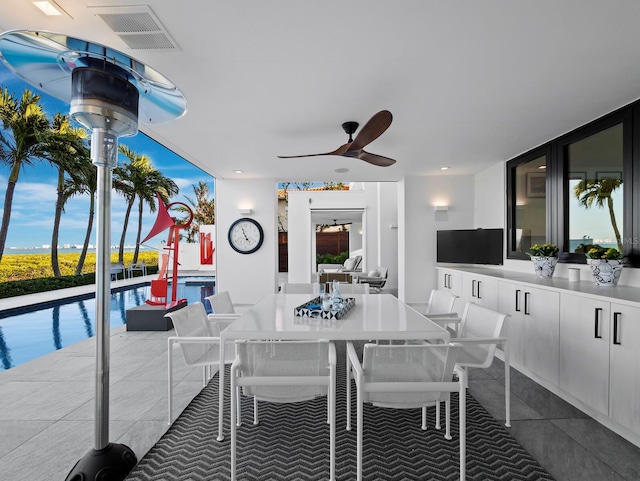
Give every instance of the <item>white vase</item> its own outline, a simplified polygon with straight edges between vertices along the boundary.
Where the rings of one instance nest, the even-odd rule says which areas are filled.
[[[537,276],[543,278],[552,278],[558,259],[558,257],[536,256],[530,256],[534,267],[534,270]]]
[[[595,259],[587,258],[587,263],[590,267],[592,271],[596,286],[617,286],[624,264],[622,260],[602,259]]]

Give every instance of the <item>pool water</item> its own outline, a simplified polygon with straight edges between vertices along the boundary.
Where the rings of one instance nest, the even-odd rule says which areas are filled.
[[[0,319],[0,371],[6,370],[54,351],[91,337],[95,335],[95,296],[83,298],[62,299],[54,305],[36,310],[27,306],[18,313]],[[140,285],[112,292],[110,302],[110,325],[112,329],[126,324],[126,311],[142,304],[149,298],[149,285]],[[210,279],[187,278],[178,280],[177,298],[186,298],[188,303],[199,301],[204,304],[209,313],[210,307],[204,298],[213,294],[215,290],[215,282]]]

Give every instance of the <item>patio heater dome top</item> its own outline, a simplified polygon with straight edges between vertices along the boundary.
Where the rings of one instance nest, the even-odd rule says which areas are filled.
[[[32,30],[12,30],[0,34],[0,59],[19,77],[48,94],[65,102],[72,103],[72,90],[69,78],[75,70],[84,68],[101,70],[111,76],[122,79],[132,85],[138,91],[139,97],[138,115],[142,123],[164,123],[178,118],[186,113],[187,107],[186,99],[177,87],[167,78],[149,66],[119,51],[103,45],[63,34]],[[118,135],[133,135],[124,133]]]

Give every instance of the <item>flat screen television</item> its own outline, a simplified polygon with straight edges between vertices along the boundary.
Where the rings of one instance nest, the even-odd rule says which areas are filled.
[[[442,263],[453,263],[499,265],[503,265],[503,256],[504,252],[503,239],[503,229],[477,229],[455,230],[441,230],[437,231],[437,262]]]

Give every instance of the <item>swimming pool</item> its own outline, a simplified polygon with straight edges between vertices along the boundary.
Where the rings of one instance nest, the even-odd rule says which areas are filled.
[[[85,296],[59,300],[36,308],[29,306],[0,315],[8,316],[0,319],[0,372],[93,336],[95,332],[95,298],[93,293]],[[126,324],[126,310],[143,304],[149,297],[149,284],[133,286],[112,290],[110,301],[110,327],[114,328]],[[203,299],[215,292],[215,281],[208,278],[187,277],[179,279],[177,291],[178,298],[186,298],[189,303],[201,301],[210,312],[210,307]]]

